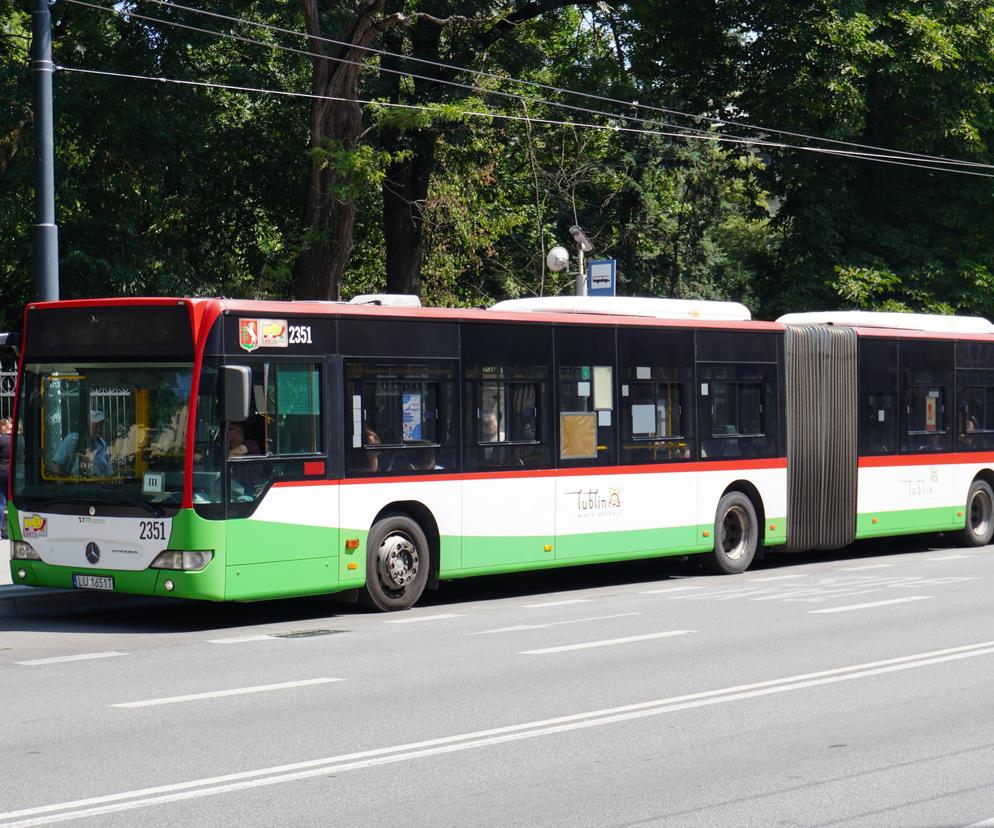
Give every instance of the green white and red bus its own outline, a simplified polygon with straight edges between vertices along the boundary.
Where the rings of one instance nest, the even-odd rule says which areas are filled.
[[[739,304],[649,299],[548,298],[504,302],[487,311],[422,308],[393,297],[366,297],[364,303],[272,302],[207,299],[112,299],[36,303],[26,308],[18,381],[8,517],[13,583],[224,601],[355,592],[382,610],[405,609],[441,581],[477,575],[676,555],[698,555],[717,573],[743,572],[768,547],[798,550],[840,548],[859,538],[956,530],[968,545],[986,545],[994,532],[994,326],[981,319],[869,313],[801,314],[761,323]]]

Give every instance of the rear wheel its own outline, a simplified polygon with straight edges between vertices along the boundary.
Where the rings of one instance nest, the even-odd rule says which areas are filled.
[[[372,527],[367,541],[366,582],[362,598],[364,605],[382,611],[408,610],[421,597],[428,580],[430,560],[429,544],[421,527],[412,519],[404,515],[389,515],[378,521]]]
[[[994,534],[994,492],[989,484],[983,480],[978,479],[973,481],[969,490],[966,505],[966,524],[961,536],[965,545],[973,547],[983,546],[990,543]]]
[[[719,502],[716,512],[714,535],[714,550],[706,560],[708,567],[713,571],[725,574],[734,574],[744,572],[754,560],[758,546],[759,530],[755,509],[749,498],[741,492],[733,491],[725,494]]]

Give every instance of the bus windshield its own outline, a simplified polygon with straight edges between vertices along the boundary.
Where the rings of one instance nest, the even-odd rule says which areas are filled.
[[[81,361],[24,364],[17,421],[13,493],[15,502],[22,508],[48,508],[97,501],[162,514],[165,510],[174,511],[181,505],[192,364],[187,362],[102,362]]]

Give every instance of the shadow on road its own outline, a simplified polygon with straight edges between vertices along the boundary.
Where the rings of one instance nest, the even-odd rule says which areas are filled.
[[[825,552],[787,553],[769,552],[742,576],[708,576],[698,556],[686,558],[675,557],[602,564],[455,580],[442,583],[437,591],[428,591],[419,604],[423,607],[454,607],[470,602],[532,597],[582,590],[630,585],[634,588],[670,578],[691,578],[738,579],[760,571],[787,570],[801,564],[846,562],[928,550],[956,548],[956,538],[931,535],[861,541],[843,549]],[[126,606],[0,619],[0,631],[15,631],[160,634],[214,631],[257,625],[299,623],[320,619],[326,626],[330,619],[346,619],[368,613],[359,605],[341,600],[341,596],[324,596],[235,604],[219,604],[181,600],[129,598]]]

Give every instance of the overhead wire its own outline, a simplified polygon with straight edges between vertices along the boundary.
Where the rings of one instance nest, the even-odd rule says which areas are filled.
[[[803,147],[714,134],[708,135],[692,135],[656,130],[515,115],[489,111],[459,110],[457,116],[472,117],[601,131],[619,132],[715,142],[765,146],[786,149],[799,149],[828,156],[843,157],[939,172],[994,178],[994,173],[933,166],[872,154],[858,153],[821,147]],[[212,88],[245,93],[265,94],[286,97],[348,103],[359,105],[425,111],[452,117],[451,108],[421,104],[406,104],[370,99],[348,98],[282,90],[142,75],[60,65],[54,66],[57,71],[180,85],[199,88]]]
[[[728,125],[761,133],[777,134],[808,140],[904,155],[913,158],[926,159],[969,166],[994,168],[993,165],[861,143],[752,124],[737,120],[684,112],[679,110],[620,99],[588,92],[568,89],[548,84],[455,65],[428,59],[326,37],[223,14],[164,0],[136,0],[227,21],[317,41],[374,54],[496,80],[502,83],[512,83],[578,97],[707,122],[718,127]],[[613,117],[630,117],[625,115],[603,113]],[[676,128],[693,129],[680,125],[670,125]],[[69,3],[79,0],[64,0]]]
[[[491,95],[618,120],[665,127],[682,132],[668,137],[696,136],[713,141],[714,132],[620,113],[609,112],[497,90],[362,62],[246,37],[241,35],[197,27],[175,21],[152,17],[117,6],[109,7],[81,0],[63,0],[68,3],[217,37],[285,51],[303,56],[337,62],[362,68],[464,89],[486,95]],[[160,0],[144,0],[152,3],[234,22],[343,46],[404,60],[410,60],[456,71],[548,89],[561,93],[605,100],[631,107],[638,107],[692,117],[704,117],[595,95],[519,79],[509,79],[495,74],[451,65],[304,33]],[[854,156],[877,159],[921,161],[924,168],[949,169],[948,165],[994,170],[994,165],[909,152],[810,136],[748,125],[739,125],[764,132],[787,134],[841,145],[880,150],[880,154],[858,153]],[[819,148],[773,141],[760,137],[731,136],[721,135],[721,143],[740,143],[775,148],[815,151]],[[713,119],[705,119],[718,123],[734,123]],[[827,154],[837,154],[821,147]]]

